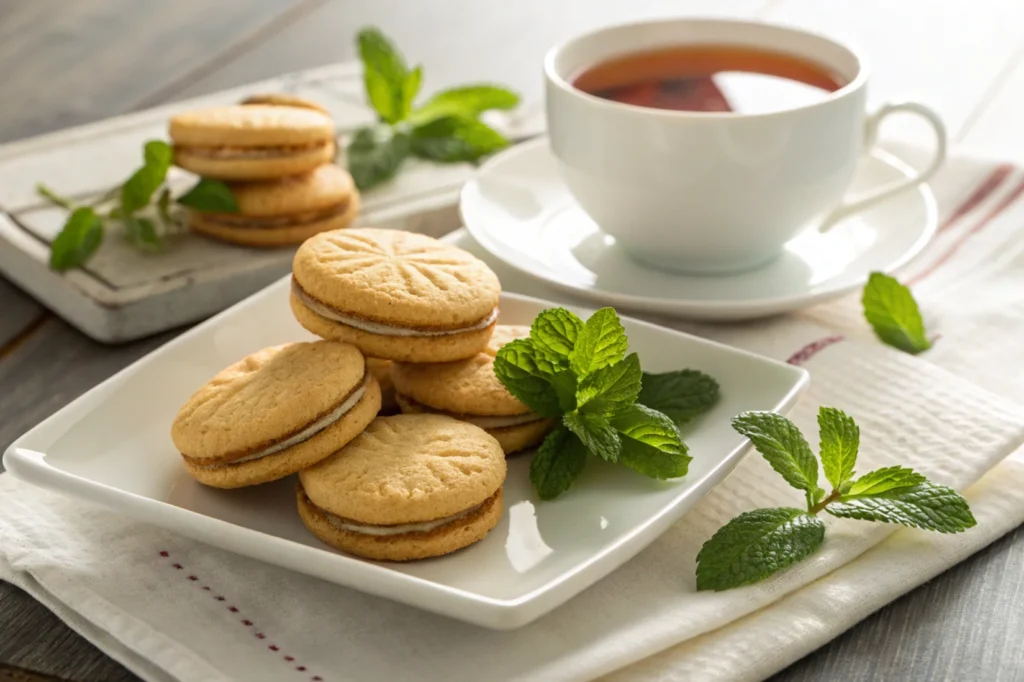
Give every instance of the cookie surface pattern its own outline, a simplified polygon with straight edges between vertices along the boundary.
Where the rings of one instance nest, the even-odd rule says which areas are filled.
[[[399,415],[378,418],[347,446],[322,462],[300,473],[300,481],[313,504],[338,516],[367,524],[382,525],[429,521],[452,515],[479,504],[493,495],[504,481],[506,473],[504,453],[495,439],[477,427],[440,415]]]
[[[309,296],[346,313],[370,320],[406,327],[429,329],[460,328],[480,321],[492,314],[499,301],[500,285],[496,276],[484,263],[467,252],[424,235],[399,231],[357,228],[314,236],[300,247],[293,262],[293,273],[296,281]]]
[[[263,349],[224,369],[193,395],[180,410],[171,428],[172,439],[182,453],[193,458],[215,458],[256,450],[300,430],[331,410],[362,382],[365,372],[365,362],[359,350],[348,344],[326,341],[287,344]]]

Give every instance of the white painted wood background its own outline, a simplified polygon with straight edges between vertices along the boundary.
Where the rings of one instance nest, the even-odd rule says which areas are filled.
[[[540,121],[542,116],[541,61],[545,50],[575,33],[605,24],[671,15],[755,17],[820,31],[858,47],[871,63],[870,106],[893,99],[918,99],[938,110],[945,120],[955,149],[1013,160],[1024,156],[1024,131],[1018,122],[1024,96],[1024,68],[1019,65],[1024,40],[1024,2],[1017,0],[701,0],[630,2],[523,0],[507,6],[476,0],[382,0],[324,4],[285,27],[277,40],[258,45],[204,77],[193,79],[176,94],[176,99],[198,97],[238,85],[241,73],[271,76],[309,66],[308,54],[350,56],[349,37],[359,25],[379,25],[400,45],[411,62],[425,64],[424,92],[458,83],[487,80],[510,85],[524,95],[523,113],[527,121]],[[246,254],[237,277],[221,267],[206,273],[183,269],[179,261],[191,254],[200,262],[238,261],[237,252],[199,239],[190,239],[173,255],[146,258],[106,244],[94,261],[106,273],[98,280],[78,271],[61,278],[45,270],[45,245],[21,239],[10,229],[0,230],[18,244],[4,252],[0,264],[7,275],[89,334],[106,341],[122,341],[196,319],[243,296],[286,269],[288,255]],[[159,113],[134,115],[99,127],[127,129],[121,140],[96,141],[92,146],[116,159],[86,175],[53,141],[30,159],[5,149],[0,198],[8,210],[16,211],[30,201],[33,182],[44,177],[66,192],[92,190],[130,171],[140,135],[159,135],[170,106]],[[917,120],[896,118],[884,126],[882,138],[929,145],[932,133]],[[52,233],[59,225],[59,212],[50,210],[25,217],[37,233]],[[335,113],[347,128],[367,116],[356,107],[338,101],[347,111]],[[106,283],[124,279],[122,269],[136,284],[133,290],[110,291]],[[436,169],[438,182],[464,177],[469,170]],[[346,99],[358,99],[358,79],[346,83]],[[14,149],[32,148],[31,142],[13,144]],[[138,261],[134,267],[117,265],[126,259]],[[171,271],[185,273],[175,280],[166,278]],[[389,201],[402,192],[386,191]],[[428,183],[416,183],[419,195]],[[337,34],[322,28],[337,25]],[[454,220],[450,211],[441,220]]]

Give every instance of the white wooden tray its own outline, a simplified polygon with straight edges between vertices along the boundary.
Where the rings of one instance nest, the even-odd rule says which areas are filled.
[[[80,330],[100,342],[124,342],[206,318],[253,293],[289,271],[293,249],[250,249],[224,245],[188,233],[174,238],[162,253],[140,253],[115,234],[108,234],[102,246],[85,267],[61,274],[48,269],[49,245],[64,222],[66,211],[48,206],[35,192],[36,182],[44,182],[60,193],[82,200],[97,196],[124,181],[141,163],[141,144],[148,139],[166,139],[167,118],[177,111],[214,104],[236,102],[250,93],[284,91],[315,99],[330,110],[341,134],[375,120],[364,102],[359,66],[349,63],[308,70],[182,102],[0,146],[0,272]],[[474,170],[470,164],[441,165],[410,161],[395,181],[365,194],[360,224],[423,232],[438,236],[459,226],[456,205],[458,189]],[[536,111],[526,111],[502,123],[511,136],[519,138],[539,132]],[[188,174],[173,169],[169,181],[173,186],[190,183]]]

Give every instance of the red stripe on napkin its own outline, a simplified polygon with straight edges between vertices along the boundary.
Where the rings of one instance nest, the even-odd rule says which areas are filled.
[[[966,215],[976,208],[998,188],[1006,179],[1014,168],[1011,164],[1000,164],[989,175],[975,190],[943,223],[937,231],[942,232],[950,228]]]
[[[933,273],[957,253],[957,252],[970,237],[979,233],[1008,208],[1016,202],[1024,192],[1024,180],[1021,180],[1011,193],[1006,196],[1001,202],[990,211],[977,223],[957,239],[944,254],[934,261],[926,268],[916,274],[907,281],[908,285],[916,284]]]
[[[838,335],[825,337],[808,344],[789,357],[786,362],[792,365],[799,366],[805,363],[826,348],[844,340],[844,336]]]

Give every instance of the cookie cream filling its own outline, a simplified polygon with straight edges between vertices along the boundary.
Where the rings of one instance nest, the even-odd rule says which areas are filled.
[[[487,501],[453,515],[430,521],[415,523],[392,525],[373,525],[359,524],[338,516],[319,508],[320,512],[324,514],[330,524],[339,530],[375,536],[389,536],[416,533],[422,534],[430,532],[445,525],[455,522],[472,514],[481,508]]]
[[[301,431],[264,449],[235,460],[204,465],[197,465],[203,468],[216,468],[245,463],[275,454],[309,439],[338,421],[360,401],[365,393],[370,379],[370,373],[366,372],[362,382],[341,404],[329,413],[312,423]]]
[[[448,330],[425,330],[395,326],[379,323],[356,317],[346,315],[324,304],[309,296],[293,279],[292,284],[292,291],[304,305],[322,317],[366,332],[384,336],[413,337],[438,337],[458,334],[487,328],[497,320],[499,312],[497,307],[487,316],[473,325],[461,328]]]
[[[474,425],[484,429],[500,429],[532,423],[545,418],[531,411],[524,414],[507,416],[480,416],[455,413],[442,410],[437,410],[412,399],[404,395],[400,395],[400,399],[406,401],[416,408],[434,414],[439,414],[451,417]]]
[[[297,153],[318,149],[330,143],[330,141],[325,141],[304,145],[289,145],[258,147],[196,147],[179,144],[178,149],[184,149],[194,156],[217,159],[258,159],[291,156]]]

